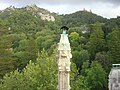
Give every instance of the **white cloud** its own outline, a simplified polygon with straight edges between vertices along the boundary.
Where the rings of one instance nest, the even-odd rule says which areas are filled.
[[[8,8],[8,5],[4,3],[0,3],[0,10],[2,10],[6,8],[7,6]]]
[[[23,4],[21,5],[28,4],[36,3],[39,4],[52,4],[50,5],[55,4],[71,4],[69,5],[74,4],[74,5],[81,4],[88,4],[101,2],[104,3],[111,3],[115,5],[120,5],[120,0],[0,0],[1,2],[6,3],[10,3],[14,4],[12,3],[17,4],[18,3],[19,4]]]
[[[77,11],[83,10],[84,8],[89,11],[90,10],[92,10],[93,13],[97,14],[106,18],[116,18],[119,14],[120,16],[120,11],[119,13],[120,7],[115,7],[111,4],[107,4],[103,3],[105,4],[101,3],[96,3],[98,4],[84,5],[71,5],[73,6],[69,5],[51,5],[53,6],[47,5],[42,5],[42,7],[51,11],[54,12],[58,13],[59,12],[61,14],[66,14],[73,13]]]
[[[81,10],[83,10],[84,7],[85,9],[89,10],[91,9],[93,13],[96,13],[97,14],[108,18],[115,17],[118,15],[120,15],[119,10],[120,10],[119,3],[120,5],[120,0],[1,0],[0,3],[0,9],[3,9],[11,5],[14,5],[16,7],[20,7],[33,4],[39,5],[38,6],[49,10],[49,11],[58,13],[59,12],[60,14],[64,14],[71,13]]]

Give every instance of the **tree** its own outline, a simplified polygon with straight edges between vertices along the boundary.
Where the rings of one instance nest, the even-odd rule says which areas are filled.
[[[42,53],[38,53],[38,57],[35,63],[34,64],[31,60],[29,63],[22,71],[16,70],[12,72],[5,75],[3,81],[2,79],[2,84],[0,84],[1,85],[0,90],[19,90],[17,89],[22,90],[56,90],[57,88],[57,82],[58,76],[56,56],[55,54],[50,55],[49,56],[47,52],[43,50],[43,51],[40,52]],[[77,70],[74,63],[72,63],[71,66],[71,72],[70,76],[71,78],[71,82],[73,81],[75,74],[76,76]],[[75,84],[74,86],[72,82],[71,84],[71,88],[75,88]]]
[[[110,65],[111,67],[109,57],[107,53],[105,52],[98,52],[95,57],[95,61],[98,61],[107,72],[109,72],[111,68],[110,69]]]
[[[105,90],[107,87],[106,73],[102,67],[98,62],[94,61],[94,63],[93,61],[89,69],[86,70],[86,75],[88,75],[84,78],[86,78],[86,81],[84,82],[86,82],[88,87],[90,87],[90,90]]]
[[[109,58],[111,63],[120,63],[120,28],[116,28],[110,33],[109,33],[107,38],[108,52]]]
[[[85,80],[85,77],[81,75],[77,77],[77,80],[72,83],[71,88],[72,86],[71,90],[90,90],[90,88],[89,88],[84,80]]]
[[[14,32],[19,33],[21,33],[22,32],[26,34],[35,34],[36,32],[41,30],[41,27],[39,26],[43,26],[42,23],[42,21],[39,21],[41,20],[33,15],[32,14],[32,13],[27,11],[25,12],[21,10],[14,10],[16,11],[11,11],[11,15],[9,15],[9,16],[5,18],[6,24],[8,26],[11,28],[11,33],[16,33]]]
[[[95,23],[97,24],[93,25],[92,29],[93,27],[93,31],[91,35],[90,36],[90,41],[88,43],[89,46],[87,47],[89,47],[88,50],[91,55],[90,54],[90,59],[93,60],[95,59],[95,55],[96,53],[104,51],[104,46],[105,42],[104,38],[104,34],[102,30],[101,25],[100,23]]]
[[[76,50],[72,52],[73,58],[72,59],[74,63],[75,63],[78,70],[81,70],[82,65],[84,61],[89,60],[89,54],[87,50],[81,49],[83,50],[79,51]]]
[[[32,39],[24,39],[20,41],[19,42],[19,48],[18,46],[17,50],[14,55],[15,55],[16,59],[16,64],[15,62],[16,67],[20,69],[21,70],[26,66],[29,61],[30,60],[34,62],[35,62],[35,61],[37,57],[38,49],[37,50],[37,45],[34,39],[30,38]]]
[[[86,72],[90,67],[90,62],[91,61],[87,60],[83,62],[82,68],[80,72],[82,76],[86,77],[87,75],[86,76]]]
[[[13,70],[14,70],[14,65],[15,59],[13,57],[12,40],[11,41],[12,37],[8,34],[9,32],[7,28],[5,27],[3,23],[5,22],[1,23],[1,20],[0,22],[0,79],[7,73]]]
[[[28,65],[24,68],[22,72],[20,72],[17,70],[8,74],[5,75],[3,81],[2,79],[2,83],[3,83],[1,88],[2,88],[1,90],[29,90],[56,90],[57,88],[57,65],[55,55],[49,56],[47,52],[43,51],[40,53],[39,53],[36,63],[34,63],[30,61]]]
[[[49,30],[43,30],[41,31],[36,33],[36,39],[37,45],[40,51],[44,49],[43,48],[46,50],[49,50],[52,45],[54,44],[55,36],[53,31]]]
[[[12,38],[12,47],[14,51],[15,52],[19,51],[17,50],[19,46],[20,41],[28,38],[27,37],[24,33],[19,33],[21,34],[13,33],[15,34],[10,34]]]
[[[79,46],[79,34],[76,32],[71,32],[69,36],[70,40],[71,47],[74,49]]]

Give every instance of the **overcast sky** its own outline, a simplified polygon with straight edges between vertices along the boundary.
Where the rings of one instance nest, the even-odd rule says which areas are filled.
[[[42,8],[44,8],[52,12],[55,12],[61,14],[67,14],[75,12],[81,10],[85,9],[84,8],[89,11],[90,10],[92,10],[93,13],[100,15],[107,18],[114,18],[118,16],[120,16],[120,0],[0,0],[0,10],[5,9],[5,8],[10,6],[11,5],[15,6],[16,7],[20,7],[28,5],[36,4],[38,6]]]

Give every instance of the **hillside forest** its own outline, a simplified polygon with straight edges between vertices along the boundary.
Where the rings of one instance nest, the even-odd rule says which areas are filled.
[[[71,63],[70,82],[71,90],[108,90],[108,76],[113,64],[117,64],[120,63],[120,17],[113,18],[109,19],[103,17],[95,14],[90,11],[85,10],[76,12],[71,14],[60,15],[56,13],[52,13],[47,10],[40,8],[35,5],[30,5],[32,6],[28,6],[20,8],[16,8],[12,6],[0,11],[0,90],[57,90],[58,80],[57,81],[58,76],[57,55],[57,47],[62,31],[59,29],[64,25],[69,27],[68,36],[70,41],[72,56]]]

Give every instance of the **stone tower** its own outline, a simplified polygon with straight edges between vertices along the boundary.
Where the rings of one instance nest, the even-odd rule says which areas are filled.
[[[58,54],[59,58],[58,59],[58,90],[70,90],[70,79],[69,81],[70,75],[69,76],[70,69],[70,58],[72,58],[70,44],[68,38],[68,34],[66,34],[66,30],[65,29],[67,28],[62,28],[63,32],[61,35],[60,42],[58,44]]]
[[[112,68],[109,75],[109,87],[108,85],[109,89],[110,90],[120,90],[120,64],[114,64],[113,63]]]

